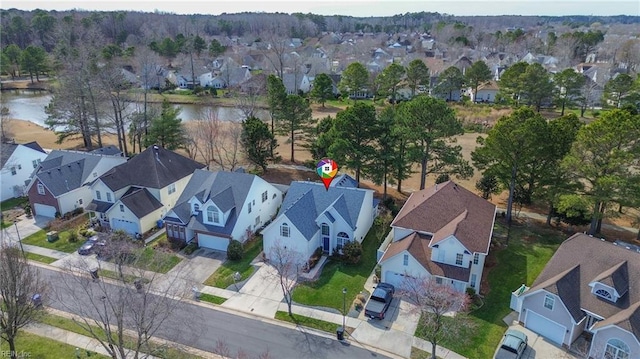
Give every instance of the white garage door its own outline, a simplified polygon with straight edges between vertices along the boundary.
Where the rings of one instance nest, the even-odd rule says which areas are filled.
[[[115,218],[111,220],[111,226],[113,230],[123,230],[128,233],[133,235],[139,232],[138,225],[134,222],[121,219],[115,219]]]
[[[227,249],[229,242],[229,238],[223,238],[215,236],[198,233],[198,241],[199,247],[206,248],[223,251],[227,251]]]
[[[56,209],[55,207],[47,205],[36,203],[34,205],[35,214],[38,216],[52,217],[51,218],[55,217]]]
[[[562,345],[566,329],[565,327],[550,320],[533,311],[528,310],[526,314],[525,327],[560,345]]]
[[[386,271],[384,274],[384,278],[382,278],[383,281],[390,284],[395,285],[393,286],[397,288],[401,288],[401,287],[405,278],[403,274],[391,271]]]

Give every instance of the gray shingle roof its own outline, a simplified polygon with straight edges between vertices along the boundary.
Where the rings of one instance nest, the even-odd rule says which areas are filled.
[[[23,144],[11,143],[0,143],[0,168],[4,166],[15,150],[20,145],[24,146],[37,151],[44,153],[46,153],[37,142],[33,141],[28,143]]]
[[[101,201],[93,200],[87,207],[86,209],[92,211],[103,213],[104,213],[115,203]]]
[[[303,235],[308,241],[319,229],[315,221],[319,215],[332,206],[345,220],[352,228],[354,228],[364,201],[366,190],[356,188],[344,187],[330,187],[327,192],[323,184],[310,182],[293,181],[284,199],[278,215],[286,215],[292,223]]]
[[[136,215],[137,218],[141,218],[158,209],[163,207],[162,203],[160,202],[145,188],[131,187],[119,200]]]
[[[193,173],[197,169],[207,167],[204,165],[174,152],[163,148],[159,146],[149,146],[148,148],[125,163],[115,167],[111,170],[101,176],[100,179],[111,189],[115,191],[130,186],[134,186],[161,189]]]
[[[574,308],[582,308],[605,318],[616,316],[616,320],[631,320],[634,328],[640,328],[640,317],[632,314],[636,311],[627,311],[628,317],[620,317],[619,313],[640,302],[640,254],[634,251],[584,234],[578,233],[563,242],[533,284],[530,292],[540,289],[546,289],[558,294],[569,309],[575,320],[579,320],[585,315]],[[621,290],[628,289],[617,302],[610,302],[591,293],[590,282],[598,281]],[[625,277],[629,283],[624,283]]]
[[[122,152],[116,146],[112,145],[107,145],[109,146],[102,147],[89,152],[89,153],[108,155],[114,155],[121,156]]]
[[[194,173],[188,184],[172,210],[178,220],[166,216],[165,221],[181,222],[183,224],[189,223],[188,227],[195,230],[229,236],[232,232],[238,219],[238,213],[243,206],[253,182],[257,177],[251,174],[236,172],[224,172],[226,171],[212,172],[198,169]],[[224,212],[231,210],[229,217],[224,228],[222,227],[203,224],[203,215],[204,209],[196,216],[192,218],[190,207],[188,201],[195,196],[202,204],[210,199]]]
[[[104,156],[85,152],[54,150],[41,162],[36,174],[39,180],[56,196],[60,195],[77,188],[94,179],[90,177],[97,165]]]

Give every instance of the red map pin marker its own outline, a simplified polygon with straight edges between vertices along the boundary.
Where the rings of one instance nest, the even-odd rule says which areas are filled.
[[[331,159],[323,159],[318,162],[317,167],[317,172],[325,186],[326,190],[328,190],[332,181],[335,177],[337,173],[338,167],[337,163]]]

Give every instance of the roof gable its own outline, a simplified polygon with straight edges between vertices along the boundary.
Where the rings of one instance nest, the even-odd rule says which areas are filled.
[[[488,253],[493,227],[496,206],[453,182],[449,181],[412,193],[411,195],[391,224],[392,227],[401,227],[420,232],[433,234],[436,241],[446,238],[450,235],[454,235],[459,240],[461,244],[471,252]]]
[[[163,207],[162,203],[157,200],[146,188],[142,188],[132,187],[121,197],[119,201],[132,211],[137,218],[142,218],[158,209]],[[111,207],[115,208],[116,206]]]
[[[623,311],[629,315],[625,320],[632,320],[634,326],[640,327],[640,317],[632,317],[630,312],[624,311],[640,302],[640,254],[636,252],[584,234],[578,233],[569,238],[562,243],[533,284],[531,290],[545,289],[557,292],[567,307],[575,318],[581,318],[583,314],[579,315],[575,309],[576,304],[581,308],[604,318],[610,318],[616,315],[617,320],[623,320],[618,314]],[[628,284],[628,290],[615,302],[601,298],[592,293],[591,283],[595,281],[602,281],[613,288],[624,290],[626,276]],[[567,276],[572,270],[577,272]]]

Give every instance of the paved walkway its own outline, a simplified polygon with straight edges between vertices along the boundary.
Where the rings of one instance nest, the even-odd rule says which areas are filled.
[[[25,328],[26,331],[36,335],[55,340],[76,347],[78,354],[81,354],[84,358],[85,351],[95,352],[103,355],[110,356],[105,348],[95,339],[69,331],[56,327],[40,323],[35,323]],[[127,358],[134,358],[134,353],[131,351],[127,351]],[[145,355],[146,358],[155,359],[156,357],[149,355]]]

